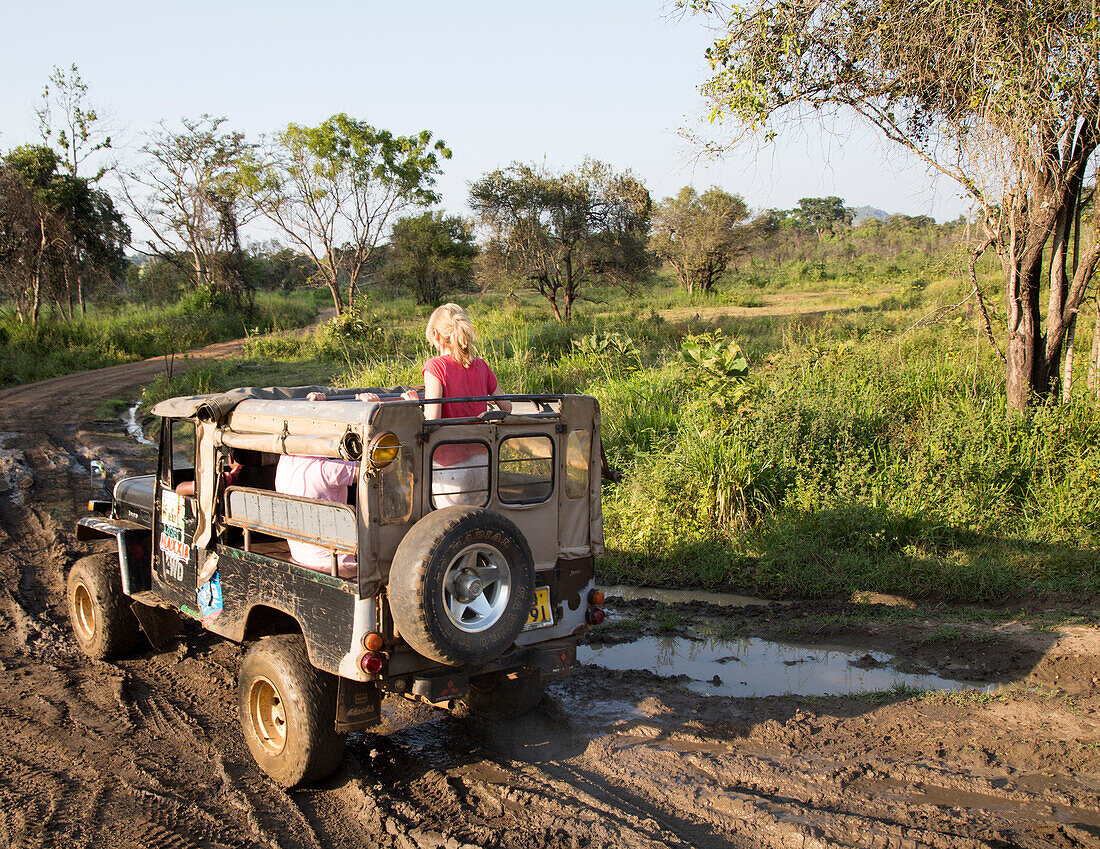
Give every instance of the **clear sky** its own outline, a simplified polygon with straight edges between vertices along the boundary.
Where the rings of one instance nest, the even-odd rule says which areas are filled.
[[[112,117],[122,161],[156,123],[211,113],[254,139],[293,122],[311,125],[339,111],[402,134],[429,129],[455,151],[438,183],[446,210],[464,214],[468,184],[486,172],[518,160],[569,169],[588,155],[640,176],[658,200],[691,183],[701,190],[713,184],[743,195],[751,207],[794,207],[800,197],[838,195],[850,206],[870,205],[892,212],[954,218],[966,209],[951,183],[935,183],[897,149],[884,147],[870,131],[826,132],[806,125],[774,145],[741,150],[716,162],[701,162],[679,130],[704,125],[705,107],[697,89],[708,71],[703,53],[711,37],[701,19],[672,15],[667,0],[558,0],[552,3],[506,2],[336,2],[125,0],[96,3],[59,0],[38,4],[1,0],[0,17],[7,35],[0,61],[0,151],[38,139],[34,109],[53,67],[76,64],[90,89],[89,102]]]

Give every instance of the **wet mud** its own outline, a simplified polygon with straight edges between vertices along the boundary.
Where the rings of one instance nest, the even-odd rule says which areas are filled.
[[[155,361],[0,391],[3,482],[0,506],[0,846],[37,847],[433,847],[1011,847],[1100,847],[1100,638],[1095,609],[974,611],[902,605],[897,599],[737,606],[697,601],[611,600],[614,616],[590,641],[588,660],[569,678],[552,684],[537,711],[522,719],[491,723],[406,701],[386,700],[382,726],[350,737],[346,758],[333,777],[313,787],[285,793],[258,771],[241,737],[236,714],[236,678],[241,649],[192,625],[159,652],[145,646],[119,664],[91,662],[79,652],[65,616],[65,570],[87,550],[73,538],[73,523],[96,484],[89,463],[100,458],[110,479],[151,468],[151,450],[128,439],[118,421],[94,420],[95,401],[131,395],[161,365]],[[698,678],[670,668],[609,669],[597,664],[596,653],[642,640],[730,648],[718,676],[731,682],[752,640],[794,647],[791,653],[751,661],[776,664],[837,649],[854,675],[877,667],[954,682],[945,690],[874,684],[841,692],[722,693],[695,686]]]

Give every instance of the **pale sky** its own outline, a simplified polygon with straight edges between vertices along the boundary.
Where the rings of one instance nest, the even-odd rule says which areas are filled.
[[[591,156],[642,178],[657,201],[689,183],[702,190],[713,184],[744,196],[751,208],[794,207],[800,197],[838,195],[850,206],[868,205],[912,215],[929,214],[943,222],[967,210],[953,184],[933,181],[897,149],[884,147],[870,131],[828,132],[808,124],[774,145],[741,150],[716,162],[700,162],[680,129],[704,126],[705,106],[697,89],[708,73],[703,53],[711,38],[701,19],[670,16],[667,0],[558,0],[554,3],[498,2],[335,2],[124,0],[96,3],[59,0],[38,4],[0,0],[0,17],[6,36],[0,62],[0,152],[39,139],[35,108],[52,67],[76,64],[89,88],[89,103],[111,116],[122,160],[162,118],[173,129],[181,116],[218,115],[253,140],[290,123],[315,124],[338,111],[404,135],[428,128],[455,152],[437,184],[448,212],[465,214],[468,184],[488,171],[519,161],[566,169]]]

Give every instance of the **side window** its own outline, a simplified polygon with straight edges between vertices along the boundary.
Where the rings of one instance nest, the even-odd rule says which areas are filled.
[[[434,448],[432,455],[431,488],[431,502],[434,509],[455,505],[482,506],[488,505],[489,485],[489,450],[486,444],[479,442],[442,442]]]
[[[383,467],[379,474],[380,523],[385,524],[402,524],[410,518],[413,508],[413,472],[412,453],[404,445],[397,450],[394,460]]]
[[[589,487],[589,459],[591,451],[591,431],[577,429],[570,432],[567,439],[566,458],[566,495],[570,498],[579,498],[587,496]]]
[[[160,477],[164,485],[174,488],[182,482],[195,481],[196,440],[196,428],[194,422],[187,420],[167,420],[161,439],[167,439],[168,445],[162,447]]]
[[[553,492],[553,442],[549,436],[509,437],[500,442],[498,468],[498,496],[501,503],[530,504],[547,500]]]

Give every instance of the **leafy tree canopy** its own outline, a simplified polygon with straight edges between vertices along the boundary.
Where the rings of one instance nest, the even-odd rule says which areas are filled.
[[[672,266],[683,289],[690,293],[711,291],[733,258],[748,247],[749,230],[743,225],[750,214],[743,198],[713,186],[701,195],[687,185],[674,197],[667,198],[655,207],[653,232],[650,242],[651,249]]]
[[[459,216],[447,216],[438,211],[429,211],[417,216],[403,217],[394,224],[391,237],[387,277],[412,289],[418,303],[425,304],[440,301],[447,293],[468,286],[473,278],[473,261],[478,253],[471,224]]]
[[[519,275],[547,300],[558,321],[569,321],[584,282],[598,278],[628,285],[647,271],[650,261],[646,248],[653,202],[646,187],[628,171],[616,174],[603,162],[586,159],[578,169],[557,174],[544,167],[515,163],[507,169],[493,171],[471,185],[470,204],[492,235],[486,253],[488,263],[503,274]]]
[[[435,203],[439,198],[433,187],[443,161],[453,155],[445,143],[426,130],[406,137],[339,113],[311,128],[292,123],[269,142],[265,163],[257,169],[248,187],[253,202],[289,239],[291,243],[312,258],[319,277],[330,288],[337,311],[344,309],[339,282],[345,278],[349,285],[349,302],[354,302],[357,282],[393,217],[408,207]]]
[[[1085,184],[1087,168],[1100,140],[1100,28],[1093,0],[835,0],[756,0],[737,6],[706,0],[680,0],[680,5],[714,18],[719,34],[707,52],[714,74],[703,87],[714,120],[733,119],[742,129],[777,133],[782,121],[831,108],[850,109],[938,171],[956,180],[975,202],[986,237],[975,253],[992,246],[998,253],[1004,273],[1007,328],[1007,385],[1011,407],[1023,411],[1036,393],[1045,396],[1055,384],[1062,347],[1100,257],[1100,243],[1094,236],[1074,268],[1067,269],[1067,243],[1082,238],[1074,223],[1089,188]],[[1047,327],[1042,328],[1039,291],[1046,271],[1051,279]]]

